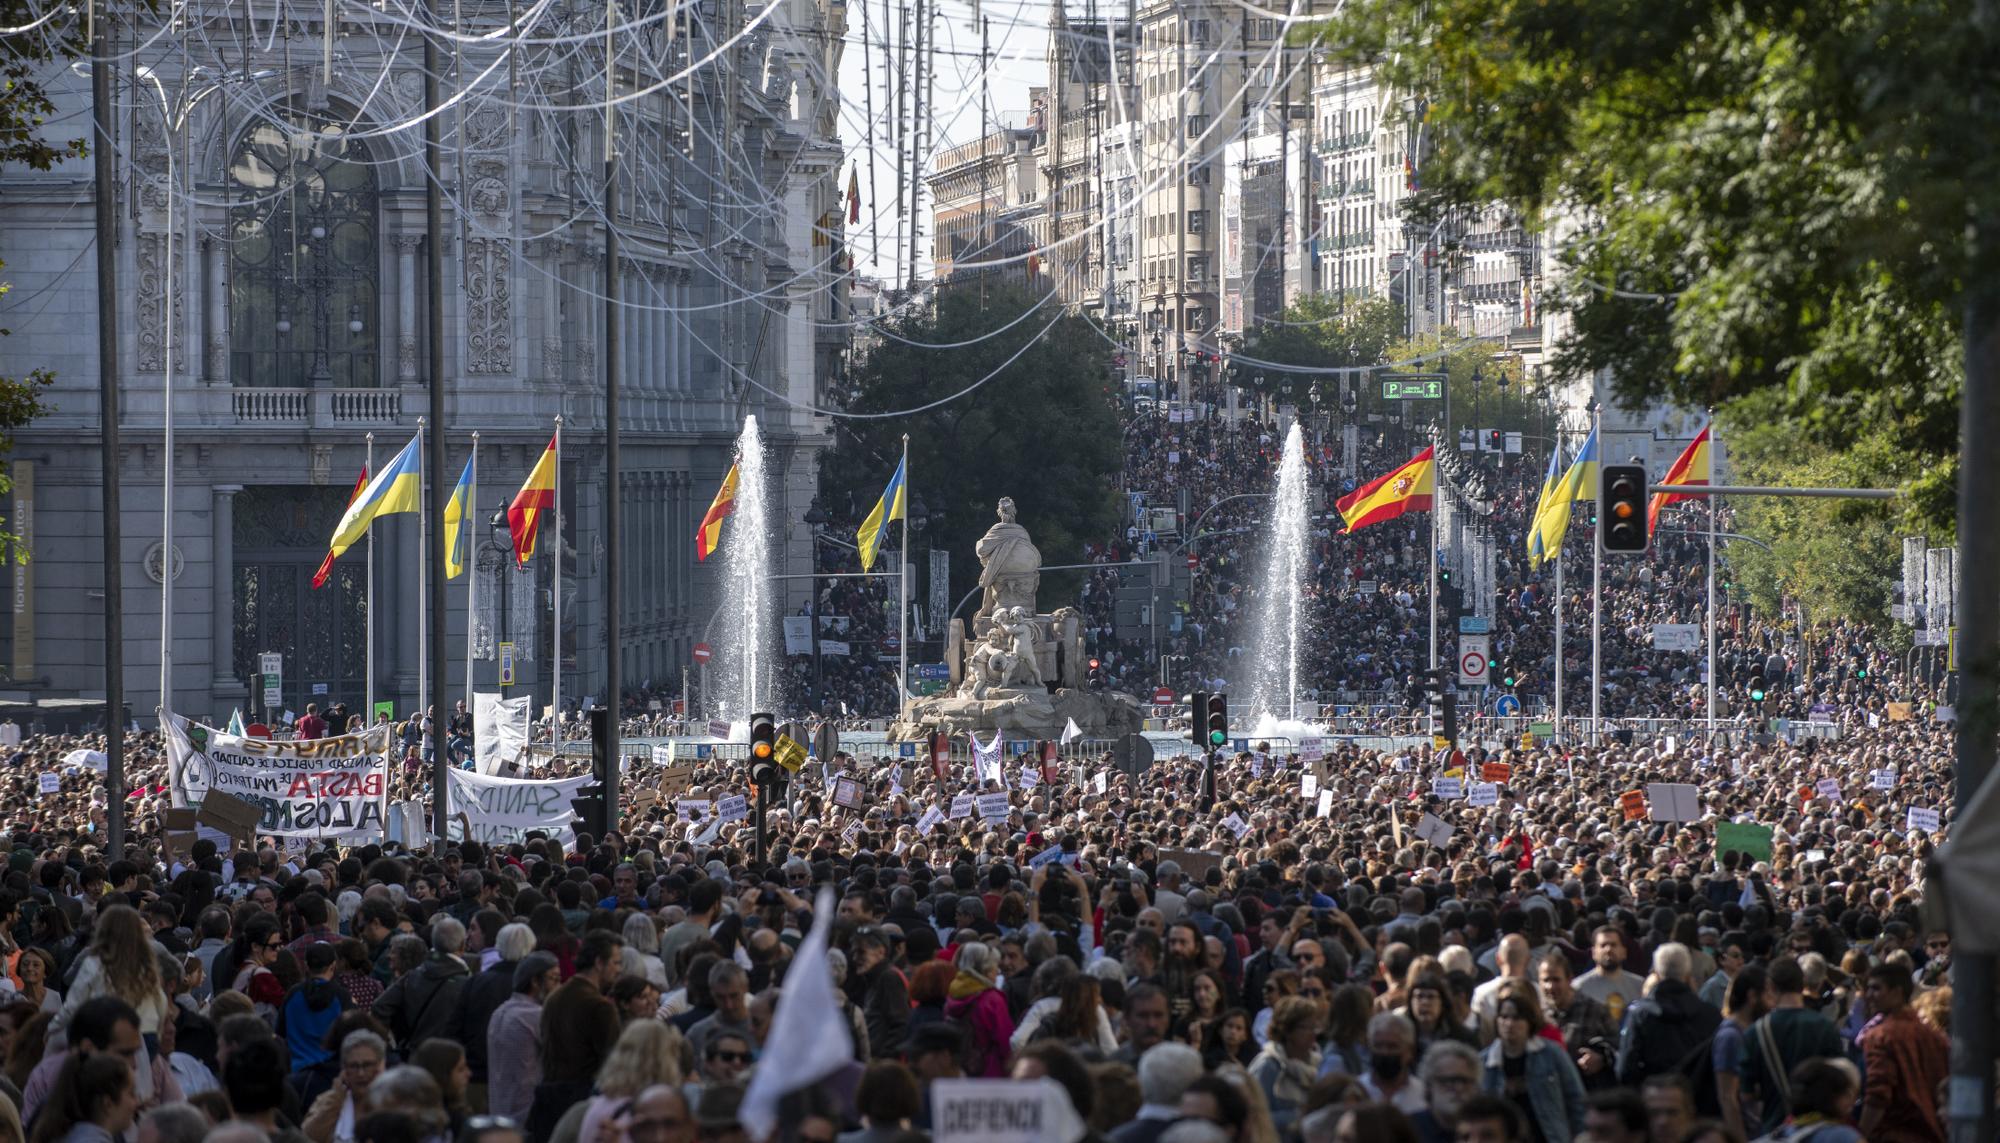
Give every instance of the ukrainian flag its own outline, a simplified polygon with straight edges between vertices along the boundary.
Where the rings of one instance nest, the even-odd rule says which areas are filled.
[[[446,567],[446,579],[457,578],[465,569],[471,532],[470,519],[475,477],[476,453],[468,461],[445,509]]]
[[[1553,501],[1562,474],[1561,451],[1559,445],[1551,454],[1535,512],[1531,519],[1531,525],[1526,541],[1528,559],[1531,567],[1537,566],[1548,558],[1543,536],[1539,526],[1542,515]]]
[[[1572,506],[1576,501],[1595,499],[1599,462],[1597,433],[1594,428],[1555,488],[1553,497],[1540,506],[1531,535],[1531,553],[1538,538],[1542,551],[1542,559],[1552,559],[1559,553],[1570,521]]]
[[[328,545],[336,558],[365,535],[372,520],[384,515],[421,512],[422,493],[421,456],[421,435],[417,435],[388,465],[381,469],[362,492],[350,503]]]
[[[881,498],[861,525],[857,538],[863,570],[870,571],[886,534],[889,522],[906,518],[905,457],[899,464]]]

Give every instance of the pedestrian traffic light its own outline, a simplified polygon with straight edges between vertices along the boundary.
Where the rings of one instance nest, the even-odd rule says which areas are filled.
[[[1226,693],[1217,692],[1207,695],[1204,709],[1205,715],[1203,722],[1205,737],[1205,743],[1208,749],[1218,749],[1229,740]]]
[[[1200,753],[1206,749],[1206,714],[1209,695],[1204,691],[1194,691],[1188,697],[1190,720],[1189,739],[1196,752]]]
[[[1648,551],[1650,539],[1647,517],[1647,484],[1644,466],[1632,464],[1608,464],[1601,467],[1598,510],[1600,548],[1606,553],[1639,554]]]
[[[753,783],[762,786],[775,786],[782,782],[783,774],[774,757],[777,733],[774,716],[768,712],[755,712],[749,716],[749,776]]]

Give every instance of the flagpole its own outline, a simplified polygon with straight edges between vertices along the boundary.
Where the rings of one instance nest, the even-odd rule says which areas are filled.
[[[1718,496],[1707,496],[1709,522],[1706,595],[1707,622],[1706,643],[1707,662],[1706,669],[1706,715],[1708,740],[1712,747],[1716,729],[1716,658],[1717,636],[1715,575],[1718,505]],[[1708,462],[1710,483],[1716,483],[1718,479],[1715,469],[1716,447],[1716,436],[1713,429],[1713,407],[1709,411],[1710,440]]]
[[[909,694],[907,684],[908,646],[909,537],[910,523],[908,508],[909,499],[907,460],[908,454],[908,433],[902,436],[902,457],[900,468],[903,478],[901,487],[898,491],[904,505],[901,530],[902,546],[899,567],[899,632],[898,717],[907,709]]]
[[[555,462],[551,493],[555,528],[553,551],[554,566],[552,599],[553,611],[553,628],[551,663],[552,695],[552,743],[555,755],[559,757],[562,750],[562,732],[560,692],[562,611],[562,517],[560,503],[560,447],[563,418],[560,414],[555,417],[553,447]]]
[[[1595,536],[1593,542],[1591,638],[1592,650],[1591,677],[1592,681],[1590,743],[1595,746],[1600,742],[1601,666],[1601,629],[1602,607],[1601,580],[1602,544]],[[1601,408],[1593,409],[1593,436],[1598,439],[1599,462],[1602,466],[1603,447],[1599,431],[1601,424]],[[1595,504],[1596,512],[1602,512],[1602,504]],[[1593,492],[1593,503],[1597,495]]]
[[[476,589],[477,581],[475,532],[473,528],[476,517],[477,493],[477,462],[479,435],[476,431],[472,435],[471,478],[461,516],[461,534],[465,542],[464,566],[468,577],[466,631],[465,699],[469,713],[474,703],[474,628],[476,612]]]
[[[1554,693],[1555,709],[1553,742],[1558,745],[1562,745],[1564,725],[1564,598],[1565,592],[1561,542],[1559,538],[1554,554],[1556,566],[1555,583],[1555,688]]]
[[[373,538],[371,518],[366,530],[366,573],[364,602],[365,620],[365,702],[364,726],[373,728],[375,721],[375,618]],[[365,434],[366,447],[364,472],[373,475],[373,447],[374,435],[372,431]]]
[[[428,611],[428,518],[422,507],[425,502],[420,491],[419,524],[420,532],[419,555],[419,659],[418,695],[416,716],[420,729],[428,715],[425,701],[428,695],[429,632]],[[425,444],[427,418],[421,417],[417,420],[419,447],[419,477],[421,490],[423,468],[421,458]],[[435,740],[435,725],[431,731]]]
[[[1435,433],[1432,440],[1433,464],[1433,503],[1430,515],[1429,590],[1429,668],[1435,672],[1439,666],[1438,655],[1438,524],[1439,508],[1444,491],[1436,486],[1439,479],[1436,464],[1438,438]],[[1441,697],[1446,683],[1441,679],[1436,679]],[[1431,728],[1433,739],[1438,734],[1434,719]]]

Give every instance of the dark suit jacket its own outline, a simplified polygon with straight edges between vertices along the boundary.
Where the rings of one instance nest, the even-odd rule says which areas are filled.
[[[540,1052],[544,1082],[591,1082],[621,1032],[615,1005],[589,980],[579,974],[560,986],[544,1001],[540,1026]]]

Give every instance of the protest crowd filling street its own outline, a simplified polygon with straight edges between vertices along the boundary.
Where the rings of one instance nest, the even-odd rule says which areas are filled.
[[[1309,589],[1318,616],[1305,649],[1314,690],[1383,696],[1344,737],[1229,742],[1206,789],[1200,760],[1169,757],[1127,773],[1102,749],[1069,748],[1060,760],[839,755],[806,763],[772,804],[762,853],[745,806],[757,799],[741,758],[632,764],[620,780],[618,829],[593,837],[568,819],[589,758],[540,754],[522,795],[455,767],[446,840],[428,832],[433,726],[413,721],[314,749],[306,778],[266,775],[304,744],[226,765],[240,740],[194,724],[127,737],[129,853],[107,854],[101,740],[6,726],[8,871],[0,890],[0,1142],[620,1143],[777,1138],[815,1143],[1010,1138],[1123,1143],[1941,1141],[1952,939],[1919,916],[1925,864],[1952,818],[1952,730],[1931,691],[1850,627],[1787,643],[1781,624],[1734,603],[1722,615],[1719,706],[1731,732],[1707,738],[1700,656],[1651,648],[1652,624],[1701,619],[1701,541],[1663,533],[1653,559],[1607,564],[1601,744],[1581,745],[1590,692],[1587,577],[1569,578],[1568,741],[1488,733],[1469,709],[1460,753],[1407,737],[1423,702],[1409,687],[1428,660],[1424,526],[1407,518],[1351,535],[1322,522]],[[1271,429],[1133,424],[1127,488],[1204,505],[1270,484]],[[1254,500],[1214,512],[1186,607],[1166,644],[1194,681],[1225,678],[1244,645]],[[1556,667],[1550,576],[1518,555],[1538,474],[1504,472],[1494,649],[1539,701]],[[792,674],[836,723],[879,712],[894,676],[862,656]],[[1081,608],[1114,687],[1148,678],[1150,650],[1115,638],[1111,572],[1086,577]],[[243,792],[263,815],[234,829],[176,816],[198,768],[206,789]],[[829,589],[816,604],[862,646],[890,629],[872,589]],[[669,687],[624,695],[627,736],[681,733]],[[292,728],[301,740],[364,729],[339,706]],[[1158,546],[1138,527],[1093,549],[1108,564]],[[1407,448],[1364,441],[1364,471],[1400,464]],[[442,728],[454,759],[475,747],[456,714]],[[1314,480],[1342,490],[1332,454],[1313,450]],[[1787,735],[1765,720],[1810,718],[1820,736]],[[1575,528],[1571,568],[1588,566],[1589,529]]]

